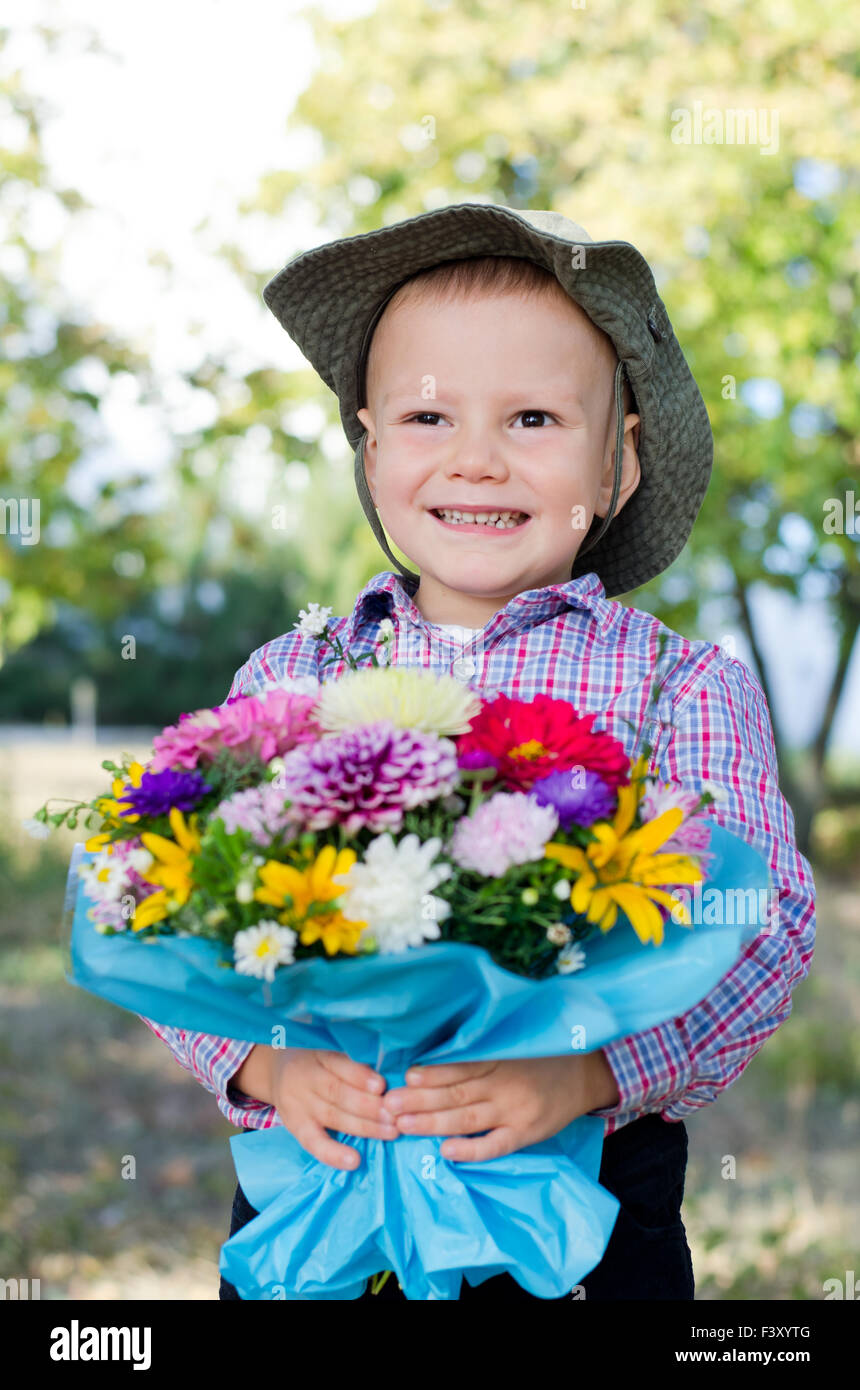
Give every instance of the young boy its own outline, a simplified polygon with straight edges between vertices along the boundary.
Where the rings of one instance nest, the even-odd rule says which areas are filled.
[[[707,486],[713,453],[709,418],[643,257],[625,242],[593,243],[581,227],[556,214],[463,203],[316,249],[294,259],[264,290],[264,299],[338,397],[363,506],[380,543],[403,577],[384,570],[364,587],[349,618],[329,619],[329,627],[359,662],[375,649],[383,617],[394,623],[392,662],[433,666],[483,690],[528,699],[540,691],[568,700],[633,749],[654,675],[658,634],[665,638],[652,770],[695,789],[719,788],[715,819],[762,850],[772,869],[780,907],[725,978],[690,1012],[588,1055],[425,1067],[403,1087],[386,1092],[384,1078],[336,1053],[286,1051],[150,1025],[209,1090],[228,1119],[241,1128],[285,1124],[309,1152],[335,1167],[355,1167],[357,1154],[327,1131],[390,1139],[402,1133],[448,1136],[441,1153],[456,1163],[492,1158],[540,1141],[585,1112],[606,1117],[600,1181],[622,1204],[606,1253],[577,1292],[596,1299],[693,1299],[693,1270],[681,1214],[687,1147],[685,1119],[731,1084],[791,1010],[791,991],[808,972],[815,936],[811,869],[794,845],[792,815],[779,791],[769,715],[761,689],[746,667],[707,642],[687,642],[648,614],[607,599],[645,582],[671,563],[687,539]],[[257,650],[233,678],[231,697],[292,676],[319,676],[319,659],[330,656],[306,621]],[[474,1289],[464,1281],[461,1298],[532,1300],[514,1279],[500,1274]],[[257,1214],[237,1188],[230,1234]],[[390,550],[382,525],[421,573],[404,568]],[[404,1298],[391,1278],[375,1296],[383,1300]],[[346,669],[342,661],[323,673],[332,680]],[[239,1297],[222,1279],[221,1298]]]

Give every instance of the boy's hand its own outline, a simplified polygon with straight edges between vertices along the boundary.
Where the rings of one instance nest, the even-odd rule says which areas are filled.
[[[618,1103],[618,1088],[602,1049],[595,1053],[530,1059],[455,1063],[414,1067],[407,1074],[407,1086],[390,1090],[385,1097],[386,1110],[396,1114],[399,1131],[411,1135],[464,1135],[489,1130],[479,1138],[449,1140],[440,1148],[443,1158],[476,1162],[503,1156],[556,1134],[579,1115]],[[420,1073],[417,1085],[409,1081],[414,1071]]]
[[[286,1128],[308,1152],[327,1165],[350,1170],[358,1165],[359,1157],[355,1149],[332,1138],[327,1129],[359,1136],[395,1140],[400,1132],[388,1119],[382,1095],[385,1079],[371,1068],[335,1051],[296,1048],[292,1049],[272,1049],[270,1079],[271,1101]]]

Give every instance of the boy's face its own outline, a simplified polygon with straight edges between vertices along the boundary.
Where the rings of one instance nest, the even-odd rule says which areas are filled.
[[[559,287],[559,295],[481,294],[427,301],[406,292],[385,311],[374,333],[368,362],[367,405],[356,413],[368,432],[364,451],[369,490],[388,536],[421,572],[414,601],[426,620],[481,627],[514,596],[524,591],[569,581],[571,565],[595,514],[606,515],[612,491],[615,426],[613,387],[616,356],[609,340]],[[515,529],[446,525],[433,514],[439,508],[526,512],[529,519]],[[619,510],[639,484],[638,415],[626,414]]]

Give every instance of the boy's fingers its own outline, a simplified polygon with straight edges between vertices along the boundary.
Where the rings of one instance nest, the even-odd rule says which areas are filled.
[[[384,1097],[385,1108],[390,1113],[397,1115],[431,1112],[448,1112],[491,1100],[483,1078],[474,1078],[455,1082],[447,1086],[427,1087],[410,1086],[393,1090]]]
[[[385,1078],[365,1064],[357,1063],[344,1054],[335,1052],[318,1050],[317,1055],[321,1065],[344,1081],[369,1094],[381,1094],[386,1088]]]
[[[410,1067],[406,1074],[406,1082],[409,1087],[416,1085],[422,1088],[448,1085],[486,1075],[498,1067],[496,1060],[432,1065],[425,1065]]]
[[[296,1135],[303,1148],[320,1161],[335,1168],[350,1170],[360,1166],[360,1156],[354,1148],[331,1138],[323,1127],[311,1120],[308,1127],[303,1129],[301,1135]]]
[[[404,1115],[398,1116],[398,1128],[401,1133],[412,1135],[464,1135],[487,1130],[496,1122],[497,1113],[493,1104],[487,1101],[453,1109],[431,1110],[424,1113],[405,1112],[412,1120],[407,1120]]]
[[[367,1117],[357,1116],[339,1106],[318,1101],[312,1106],[311,1117],[316,1123],[328,1130],[340,1131],[362,1137],[382,1139],[397,1139],[401,1134],[396,1125],[387,1123],[374,1116]]]
[[[385,1104],[384,1097],[370,1093],[339,1077],[333,1070],[321,1069],[316,1075],[311,1089],[319,1105],[326,1108],[327,1113],[340,1113],[351,1118],[361,1118],[373,1121],[378,1124],[386,1121],[382,1112]],[[339,1127],[327,1120],[323,1122],[329,1127]]]
[[[501,1157],[513,1152],[522,1145],[522,1140],[517,1140],[510,1130],[499,1127],[477,1138],[447,1138],[441,1148],[442,1157],[453,1162],[467,1162],[486,1161]]]

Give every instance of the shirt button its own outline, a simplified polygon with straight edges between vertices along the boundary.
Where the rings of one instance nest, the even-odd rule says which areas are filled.
[[[474,675],[476,668],[475,662],[471,659],[467,657],[460,657],[455,660],[452,666],[452,672],[455,678],[464,680]]]

